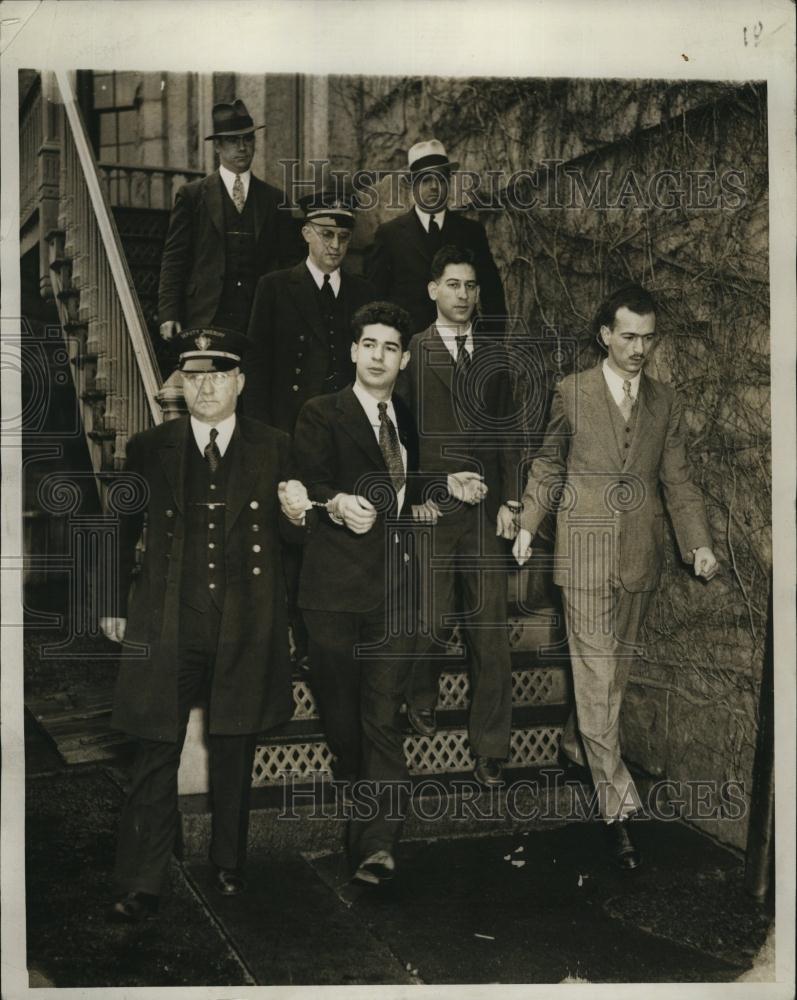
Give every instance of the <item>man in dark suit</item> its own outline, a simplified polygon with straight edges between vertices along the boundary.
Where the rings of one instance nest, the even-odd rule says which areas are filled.
[[[306,401],[321,394],[337,392],[353,380],[354,368],[351,358],[351,318],[360,306],[376,297],[369,282],[341,270],[355,226],[355,199],[332,190],[317,192],[298,201],[305,220],[301,232],[307,248],[307,259],[290,269],[272,272],[259,280],[247,334],[252,344],[247,365],[247,385],[241,399],[246,414],[292,434],[299,412]],[[307,658],[307,637],[302,617],[296,605],[302,550],[296,546],[285,558],[290,618],[295,660],[301,665]]]
[[[573,675],[575,706],[562,738],[563,758],[591,770],[602,817],[606,820],[611,853],[620,869],[636,869],[641,860],[628,832],[628,821],[641,804],[636,787],[621,757],[619,735],[620,709],[646,611],[660,576],[664,538],[664,502],[670,515],[683,560],[693,565],[695,574],[710,580],[717,570],[703,498],[692,481],[685,448],[681,400],[672,388],[642,372],[656,336],[656,307],[652,295],[638,285],[627,285],[612,294],[599,310],[596,323],[598,337],[608,356],[600,365],[563,379],[556,388],[543,446],[533,462],[523,497],[523,508],[514,553],[521,566],[530,556],[532,538],[557,494],[569,499],[557,511],[554,583],[561,587]]]
[[[314,689],[339,780],[377,782],[375,815],[353,819],[349,829],[349,856],[357,880],[374,884],[393,876],[395,847],[403,813],[400,791],[407,774],[399,715],[414,638],[413,565],[408,535],[413,525],[402,527],[399,515],[424,499],[423,489],[437,486],[470,496],[472,475],[425,477],[418,476],[418,445],[414,424],[406,407],[392,393],[399,371],[408,364],[409,316],[391,303],[375,302],[362,307],[354,316],[351,355],[356,371],[355,383],[335,394],[315,397],[305,405],[296,424],[295,451],[301,477],[312,501],[326,503],[326,511],[308,534],[299,597],[310,634]]]
[[[414,667],[408,698],[408,717],[416,730],[427,737],[435,732],[435,709],[447,635],[442,622],[458,610],[469,653],[471,703],[469,721],[469,741],[476,761],[475,775],[483,784],[499,784],[510,741],[512,680],[507,628],[508,579],[503,540],[515,538],[520,452],[511,442],[516,428],[505,350],[497,338],[474,329],[472,322],[479,296],[479,277],[473,252],[446,245],[433,257],[428,293],[437,310],[437,322],[411,339],[411,360],[398,387],[418,425],[421,467],[428,473],[445,472],[463,465],[483,477],[487,497],[479,508],[457,503],[441,511],[434,530],[431,619],[427,624],[432,639]]]
[[[295,267],[265,275],[258,283],[247,334],[255,349],[250,353],[247,372],[248,382],[242,398],[245,413],[291,433],[304,402],[320,394],[336,392],[351,382],[355,374],[350,354],[352,316],[362,305],[377,298],[370,283],[341,269],[355,226],[355,200],[332,191],[320,191],[299,201],[304,220],[301,232],[307,248],[307,258]]]
[[[366,267],[366,274],[380,297],[399,304],[411,314],[413,333],[423,330],[436,320],[436,309],[427,292],[432,258],[443,245],[455,245],[473,252],[480,283],[480,305],[483,329],[504,330],[506,323],[506,307],[502,283],[482,225],[447,207],[450,171],[459,165],[449,160],[444,147],[437,139],[416,143],[409,151],[408,158],[413,204],[409,212],[378,227]]]
[[[162,257],[159,288],[160,335],[169,340],[184,328],[215,327],[246,333],[256,282],[264,274],[298,259],[299,245],[296,227],[282,192],[253,175],[250,168],[255,148],[255,125],[243,102],[238,99],[231,104],[221,103],[213,108],[213,133],[205,138],[212,139],[221,166],[207,177],[187,184],[177,192]]]
[[[281,555],[282,543],[302,541],[304,511],[290,502],[285,485],[290,476],[289,437],[258,422],[236,418],[235,406],[245,378],[240,370],[243,336],[211,330],[194,330],[181,337],[180,367],[189,415],[137,434],[128,442],[126,470],[138,477],[146,507],[121,517],[117,606],[106,608],[100,623],[106,637],[124,644],[114,702],[113,724],[136,738],[137,752],[121,817],[115,874],[118,897],[108,916],[117,922],[137,922],[155,913],[178,828],[177,774],[190,709],[199,698],[208,697],[210,783],[213,816],[210,855],[218,891],[230,895],[242,890],[255,734],[290,719],[293,704]],[[146,550],[128,602],[136,548],[146,522]]]

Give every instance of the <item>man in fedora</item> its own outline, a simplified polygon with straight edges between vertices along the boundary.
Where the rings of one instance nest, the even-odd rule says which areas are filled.
[[[436,309],[427,292],[432,258],[442,246],[453,245],[473,252],[477,271],[480,277],[480,312],[484,319],[480,325],[482,329],[504,329],[506,308],[502,282],[489,247],[486,234],[481,224],[447,208],[451,171],[459,165],[449,160],[443,144],[437,138],[418,142],[409,149],[408,166],[413,204],[410,211],[378,227],[365,271],[378,296],[400,305],[410,313],[413,334],[427,328],[436,320]]]
[[[190,708],[206,698],[212,822],[210,853],[216,890],[227,896],[242,891],[255,735],[290,719],[293,707],[282,560],[283,545],[303,542],[304,507],[290,499],[290,438],[277,430],[236,415],[236,402],[243,385],[246,339],[238,333],[197,328],[180,336],[180,366],[188,415],[134,435],[127,444],[126,471],[137,476],[146,507],[120,516],[118,581],[115,595],[109,595],[99,623],[107,638],[124,644],[114,699],[113,725],[136,738],[137,751],[121,816],[114,879],[118,896],[107,916],[113,922],[138,923],[156,912],[178,830],[177,776]],[[145,544],[139,573],[133,574],[138,542]]]
[[[160,334],[168,340],[185,328],[214,327],[246,333],[256,284],[261,275],[297,260],[299,249],[295,225],[281,191],[254,176],[250,170],[255,148],[255,132],[265,126],[255,126],[242,100],[218,104],[213,107],[213,132],[205,139],[213,141],[220,167],[207,177],[187,184],[177,192],[162,257],[159,287]]]

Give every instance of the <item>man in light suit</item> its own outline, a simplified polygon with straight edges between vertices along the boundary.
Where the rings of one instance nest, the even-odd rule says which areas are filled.
[[[212,140],[221,166],[207,177],[188,183],[177,192],[161,261],[158,308],[161,334],[167,341],[185,328],[211,327],[246,332],[256,284],[261,275],[294,262],[301,254],[296,225],[281,191],[254,176],[250,169],[255,149],[256,127],[242,100],[219,104],[213,107],[213,132],[205,139]]]
[[[475,777],[484,784],[495,785],[502,781],[502,762],[509,753],[512,687],[510,653],[507,628],[508,572],[501,559],[510,555],[504,541],[515,538],[514,510],[518,509],[520,450],[511,440],[516,429],[506,353],[501,341],[472,323],[480,293],[480,275],[472,251],[446,245],[433,258],[426,292],[436,311],[436,322],[413,337],[410,347],[411,360],[398,386],[418,425],[421,465],[425,472],[448,473],[463,466],[483,478],[485,498],[478,507],[454,503],[441,510],[433,531],[434,570],[431,581],[431,616],[426,647],[420,646],[408,693],[408,713],[411,724],[421,735],[432,736],[436,728],[435,711],[448,631],[445,619],[459,611],[469,655],[470,689],[469,741],[475,760]]]
[[[478,483],[474,475],[422,476],[418,474],[418,443],[414,422],[404,403],[392,393],[396,378],[408,362],[409,316],[392,303],[374,302],[363,306],[353,317],[351,355],[356,370],[355,383],[337,393],[319,396],[305,403],[296,426],[294,444],[300,476],[312,501],[326,503],[327,509],[308,531],[299,595],[311,641],[312,681],[338,780],[377,782],[375,814],[353,818],[349,828],[349,858],[357,881],[373,884],[392,878],[395,870],[395,849],[401,826],[401,789],[407,778],[400,713],[414,639],[412,521],[402,527],[399,515],[424,501],[425,489],[442,489],[470,499]]]
[[[521,566],[530,555],[533,535],[558,494],[554,582],[561,587],[573,674],[575,710],[566,727],[561,746],[565,759],[590,768],[614,861],[625,870],[637,868],[641,860],[629,834],[628,820],[640,806],[638,793],[620,754],[618,715],[648,605],[659,580],[665,536],[664,507],[668,510],[683,561],[693,565],[695,575],[711,580],[717,569],[702,493],[692,481],[686,453],[681,401],[675,390],[644,373],[643,367],[656,338],[656,307],[652,295],[636,284],[618,289],[600,308],[596,321],[599,339],[609,355],[599,366],[563,379],[556,389],[543,445],[533,463],[523,498],[523,508],[514,553]]]
[[[255,735],[290,719],[293,707],[282,562],[282,543],[302,543],[304,507],[292,503],[286,486],[292,471],[288,436],[258,422],[236,417],[235,406],[245,378],[241,370],[245,338],[233,333],[205,329],[186,332],[180,338],[180,367],[189,415],[157,426],[130,438],[125,470],[137,476],[147,506],[120,517],[119,572],[116,592],[99,622],[107,638],[124,644],[114,699],[113,725],[136,738],[137,750],[120,823],[115,875],[118,898],[107,915],[113,922],[136,923],[155,914],[178,829],[177,775],[190,709],[200,699],[207,697],[212,823],[210,854],[216,889],[227,896],[242,891]],[[135,553],[146,523],[146,544],[140,572],[134,575]]]
[[[366,265],[366,275],[380,297],[399,304],[411,314],[413,334],[425,329],[436,320],[436,309],[427,292],[431,259],[442,246],[453,245],[472,251],[480,283],[480,304],[482,329],[503,330],[506,322],[506,307],[502,283],[482,225],[447,207],[450,171],[459,165],[449,160],[443,144],[437,138],[416,143],[407,153],[413,203],[409,212],[379,226]]]

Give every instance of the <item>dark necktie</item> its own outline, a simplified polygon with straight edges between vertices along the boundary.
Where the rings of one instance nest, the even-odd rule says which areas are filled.
[[[379,435],[379,445],[393,485],[397,493],[405,483],[405,476],[398,436],[395,426],[387,413],[387,402],[379,402],[378,407],[380,424]]]
[[[431,238],[435,238],[439,237],[440,233],[440,228],[436,220],[434,215],[430,215],[430,219],[428,233]]]
[[[334,308],[335,302],[336,301],[334,292],[331,286],[330,275],[326,273],[323,276],[323,282],[321,290],[321,294],[324,300],[326,306],[330,309]]]
[[[472,362],[472,358],[466,347],[467,335],[455,336],[455,341],[457,346],[457,350],[455,362],[455,371],[457,375],[464,375],[469,368]]]
[[[218,431],[215,427],[210,430],[210,440],[204,450],[204,456],[208,463],[211,474],[215,474],[221,461],[221,454],[216,441],[218,435]]]

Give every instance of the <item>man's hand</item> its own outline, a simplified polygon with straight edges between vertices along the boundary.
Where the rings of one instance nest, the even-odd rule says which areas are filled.
[[[515,515],[511,509],[506,504],[502,504],[498,511],[497,517],[496,536],[512,541],[516,536],[518,531],[518,527]]]
[[[283,514],[294,523],[304,523],[305,512],[312,507],[305,486],[298,480],[282,481],[278,485],[278,497]]]
[[[414,521],[432,525],[436,524],[440,514],[439,509],[433,500],[429,499],[424,504],[412,505],[412,516]]]
[[[169,341],[182,332],[182,324],[178,321],[174,320],[172,321],[166,321],[160,324],[159,331],[161,336],[165,341]]]
[[[352,531],[357,534],[367,533],[372,527],[376,520],[376,511],[372,504],[365,498],[357,495],[339,494],[334,499],[333,507],[331,512],[342,521]]]
[[[523,566],[527,560],[531,557],[532,551],[531,545],[533,536],[527,529],[520,528],[513,546],[512,553],[519,566]]]
[[[126,618],[100,617],[99,624],[101,629],[106,638],[112,641],[121,643],[124,639],[126,628]]]
[[[704,546],[695,550],[694,555],[694,572],[696,577],[702,577],[708,581],[712,579],[716,574],[719,568],[717,560],[712,550],[708,547]]]
[[[454,498],[472,505],[476,505],[482,501],[488,492],[488,488],[481,476],[474,472],[466,472],[448,474],[447,479],[448,491]]]

